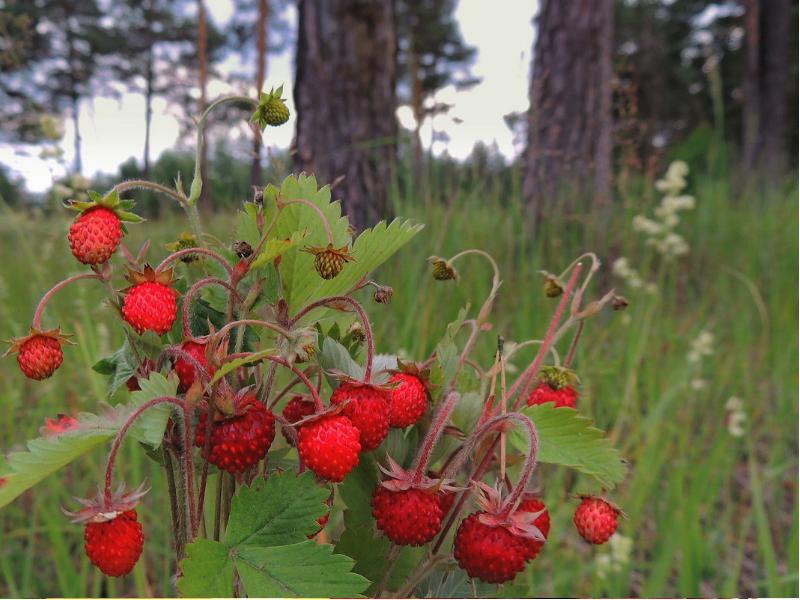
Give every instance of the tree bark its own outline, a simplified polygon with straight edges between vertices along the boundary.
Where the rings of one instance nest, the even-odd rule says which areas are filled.
[[[767,175],[777,175],[785,169],[787,158],[787,91],[789,67],[789,25],[791,17],[791,0],[744,0],[745,16],[746,60],[744,76],[744,100],[742,129],[743,157],[746,166],[762,168]]]
[[[296,79],[294,91],[297,116],[295,168],[314,174],[320,182],[329,182],[345,176],[336,193],[342,197],[344,210],[356,228],[362,228],[390,214],[389,190],[396,150],[397,123],[395,118],[396,98],[396,43],[391,0],[299,0],[299,35],[296,59]]]
[[[607,204],[611,197],[612,171],[612,88],[613,0],[541,0],[530,90],[530,110],[523,193],[534,215],[538,216],[558,202],[570,209],[576,196],[591,195],[594,204]]]
[[[207,47],[208,39],[206,10],[204,0],[197,0],[198,14],[198,39],[197,43],[198,53],[199,79],[200,94],[199,105],[199,112],[202,113],[208,105],[207,96],[208,64]],[[208,210],[211,208],[209,201],[208,160],[208,128],[206,128],[205,140],[203,145],[201,159],[201,176],[204,183],[200,197],[201,206]]]
[[[263,90],[266,73],[267,45],[267,32],[269,17],[269,0],[259,0],[258,7],[257,38],[257,46],[256,89],[258,96]],[[252,149],[251,178],[251,185],[257,187],[261,185],[261,154],[262,138],[261,133],[258,128],[254,128],[254,133]]]
[[[151,134],[152,112],[153,82],[154,77],[153,68],[153,53],[152,47],[148,50],[146,59],[147,61],[145,77],[145,139],[143,155],[143,178],[147,180],[150,170],[150,140]]]

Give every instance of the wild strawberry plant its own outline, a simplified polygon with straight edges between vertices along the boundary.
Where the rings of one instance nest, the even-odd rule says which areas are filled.
[[[466,250],[448,259],[431,257],[432,276],[444,285],[458,285],[459,269],[476,259],[487,261],[493,270],[491,292],[476,313],[464,307],[430,355],[406,362],[390,354],[376,355],[371,323],[361,301],[391,302],[392,288],[370,279],[372,273],[422,229],[399,219],[354,235],[329,190],[304,173],[258,191],[239,213],[234,238],[224,242],[204,233],[196,210],[204,183],[198,170],[187,194],[179,179],[172,188],[146,181],[124,181],[103,195],[92,191],[89,201],[68,205],[79,212],[67,236],[73,256],[87,269],[54,285],[35,308],[29,334],[11,343],[23,375],[36,381],[55,375],[70,337],[45,317],[48,300],[65,287],[91,279],[107,288],[112,318],[124,332],[125,342],[113,355],[99,360],[93,369],[108,376],[108,397],[119,403],[105,412],[48,419],[41,436],[0,461],[0,507],[96,446],[110,446],[107,462],[98,468],[99,494],[69,507],[66,514],[83,527],[86,555],[107,576],[127,576],[146,549],[148,524],[139,520],[136,505],[148,501],[144,481],[127,488],[115,473],[118,450],[130,438],[164,471],[170,500],[161,505],[172,525],[177,589],[186,596],[337,596],[423,594],[462,573],[477,585],[509,583],[547,548],[551,517],[539,494],[548,483],[535,467],[543,462],[575,469],[584,493],[575,513],[576,530],[588,543],[604,543],[617,528],[620,509],[603,496],[624,478],[624,462],[601,431],[580,413],[580,380],[571,367],[585,321],[609,307],[621,310],[627,302],[611,292],[586,303],[587,287],[600,265],[593,253],[580,256],[558,275],[545,272],[544,292],[554,301],[552,318],[543,338],[506,345],[490,323],[502,280],[494,259],[480,249]],[[125,191],[151,188],[180,203],[188,215],[193,233],[180,236],[166,256],[146,243],[135,253],[125,244],[126,224],[141,223]],[[198,157],[209,113],[225,101],[254,105],[253,121],[261,127],[284,123],[288,115],[279,89],[256,100],[230,96],[214,102],[198,121]],[[512,380],[507,365],[513,354],[526,346],[538,347],[534,360]],[[481,336],[497,336],[497,352],[487,357],[476,350]],[[557,350],[571,336],[563,363]]]

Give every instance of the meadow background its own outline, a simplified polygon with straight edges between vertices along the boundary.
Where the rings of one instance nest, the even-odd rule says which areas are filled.
[[[631,303],[624,312],[606,311],[587,323],[574,365],[583,382],[579,410],[607,432],[631,466],[627,478],[611,495],[627,515],[612,543],[595,549],[580,541],[571,522],[576,480],[565,470],[545,467],[541,481],[553,523],[545,550],[512,585],[480,593],[525,597],[796,597],[798,593],[798,231],[796,30],[782,31],[788,49],[777,62],[752,73],[748,28],[754,6],[771,5],[756,28],[796,22],[797,2],[619,0],[591,3],[614,11],[614,82],[590,80],[615,100],[586,132],[614,130],[602,202],[597,189],[578,194],[553,193],[540,205],[531,200],[526,122],[529,61],[553,55],[526,38],[523,58],[497,54],[499,36],[488,19],[505,18],[508,43],[519,43],[515,23],[532,35],[529,18],[539,6],[575,7],[579,2],[510,2],[507,12],[473,1],[428,2],[376,0],[375,4],[418,10],[435,6],[424,30],[403,12],[397,23],[399,40],[416,31],[442,69],[426,72],[420,96],[411,93],[409,51],[399,57],[397,98],[385,108],[396,129],[396,169],[367,173],[384,191],[371,205],[357,204],[351,177],[334,190],[362,227],[389,213],[423,223],[426,228],[376,273],[374,279],[395,289],[390,306],[367,303],[379,351],[426,359],[462,306],[479,306],[490,288],[490,271],[481,260],[460,262],[458,283],[432,280],[426,258],[478,247],[496,258],[504,281],[492,320],[494,331],[513,342],[542,336],[555,304],[543,294],[541,270],[559,273],[579,254],[594,251],[604,264],[589,289],[592,298],[613,287]],[[251,93],[257,56],[270,56],[268,84],[292,81],[298,3],[287,0],[253,1],[0,0],[0,193],[0,340],[24,335],[42,292],[78,270],[65,236],[73,215],[60,201],[142,176],[169,186],[178,172],[187,185],[193,172],[194,140],[185,126],[218,93]],[[118,580],[102,576],[85,558],[81,528],[69,523],[60,510],[93,491],[108,449],[91,452],[0,510],[0,596],[160,596],[174,593],[172,535],[163,511],[168,496],[160,469],[133,444],[125,444],[117,467],[129,482],[147,479],[154,489],[139,509],[148,542],[131,576]],[[22,378],[13,356],[0,360],[0,453],[20,449],[51,416],[97,410],[106,400],[106,379],[90,367],[122,344],[123,330],[97,286],[78,284],[55,296],[45,318],[75,336],[55,377],[39,383]],[[209,132],[208,181],[200,207],[204,228],[226,244],[235,241],[235,210],[252,196],[252,183],[278,183],[299,164],[302,153],[288,153],[294,120],[256,148],[239,110],[230,110]],[[694,208],[680,212],[674,230],[686,243],[686,252],[669,257],[648,243],[636,217],[653,217],[664,196],[655,186],[673,161],[685,161],[689,171],[685,193],[695,198]],[[136,193],[137,208],[149,221],[131,228],[125,243],[133,249],[152,239],[151,258],[190,227],[180,209],[148,193]],[[785,78],[779,102],[764,89],[756,116],[748,100],[768,70]],[[336,149],[354,164],[366,152],[392,144],[346,140]],[[197,6],[210,10],[204,59],[199,47]],[[748,124],[768,124],[772,146],[744,133]],[[77,40],[93,50],[65,63],[65,44]],[[430,595],[471,594],[463,577]],[[157,45],[153,78],[143,81],[142,60]],[[495,351],[489,335],[475,353],[488,365]],[[347,99],[337,82],[318,102]],[[322,184],[337,179],[339,165],[325,165]],[[521,370],[534,355],[523,349],[511,364]],[[492,118],[493,144],[475,134]],[[60,11],[81,8],[78,18],[59,20]],[[259,61],[254,87],[263,87],[265,66]],[[252,27],[258,21],[269,34],[269,45]],[[97,38],[112,25],[129,31]],[[583,76],[594,77],[593,52]],[[300,90],[288,101],[294,118]],[[261,7],[272,7],[267,28]],[[485,81],[471,83],[470,67]],[[317,0],[300,0],[306,6],[326,6]]]

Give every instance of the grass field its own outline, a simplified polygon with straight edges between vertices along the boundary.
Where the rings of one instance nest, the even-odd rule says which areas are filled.
[[[631,301],[627,312],[602,315],[588,323],[574,364],[584,383],[580,410],[606,429],[631,465],[627,481],[611,494],[628,515],[619,532],[630,540],[630,552],[590,549],[571,530],[573,480],[560,470],[548,470],[542,484],[554,520],[548,547],[510,591],[535,596],[797,596],[798,588],[797,424],[798,420],[797,188],[793,182],[763,190],[735,188],[725,179],[693,175],[688,192],[697,197],[697,209],[684,213],[677,229],[690,243],[689,255],[666,264],[630,226],[634,214],[651,213],[659,198],[651,189],[627,196],[609,216],[580,213],[548,216],[535,236],[525,231],[516,193],[502,198],[493,182],[453,195],[449,204],[398,197],[396,212],[427,225],[376,277],[396,290],[390,307],[372,306],[379,352],[402,350],[419,359],[429,353],[462,305],[478,306],[489,289],[489,270],[480,260],[462,262],[458,284],[433,282],[424,259],[433,254],[448,256],[467,247],[483,248],[497,258],[504,280],[493,326],[510,341],[541,337],[554,305],[542,295],[539,269],[558,272],[583,251],[596,251],[605,266],[590,291],[598,296],[612,285]],[[160,472],[135,448],[127,446],[119,464],[133,482],[147,476],[154,488],[142,508],[149,542],[132,576],[118,583],[101,577],[83,555],[81,529],[68,523],[59,510],[74,496],[89,493],[100,472],[102,452],[83,458],[0,511],[0,596],[172,595],[170,534],[160,512],[166,497]],[[79,343],[65,349],[65,364],[51,380],[31,384],[19,374],[13,357],[0,362],[0,449],[9,450],[35,435],[46,417],[61,412],[93,411],[104,398],[105,381],[89,367],[120,344],[122,332],[91,282],[56,297],[49,312]],[[24,334],[40,294],[58,280],[77,271],[64,237],[70,215],[40,216],[1,209],[0,228],[0,339]],[[186,225],[179,214],[146,227],[156,253]],[[655,290],[627,289],[622,280],[611,275],[611,263],[622,255]],[[732,435],[726,422],[726,404],[732,396],[742,399],[745,416],[743,436]],[[710,353],[697,362],[690,361],[691,344],[705,329],[713,335]],[[211,230],[228,241],[230,219],[217,218]],[[491,340],[476,355],[491,363]],[[145,229],[131,228],[132,247],[136,247]],[[516,366],[533,357],[521,351]]]

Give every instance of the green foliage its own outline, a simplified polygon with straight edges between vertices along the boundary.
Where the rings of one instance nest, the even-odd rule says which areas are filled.
[[[99,416],[88,413],[79,414],[77,426],[63,433],[43,436],[27,442],[27,450],[10,453],[0,468],[0,477],[5,481],[0,487],[0,507],[4,506],[34,485],[96,447],[111,440],[132,413],[148,401],[158,397],[175,395],[177,387],[177,378],[173,377],[169,379],[155,372],[149,379],[140,381],[141,390],[132,394],[130,403],[116,407]],[[151,408],[142,414],[129,431],[130,437],[154,447],[158,447],[163,437],[167,420],[172,409],[170,404]]]
[[[320,528],[316,521],[327,512],[326,500],[330,492],[318,484],[310,471],[297,476],[294,472],[274,473],[267,479],[258,479],[249,487],[242,487],[233,500],[228,527],[222,542],[199,540],[189,545],[186,558],[180,563],[184,574],[177,584],[183,596],[231,596],[234,569],[240,576],[245,592],[251,597],[298,597],[302,596],[353,597],[364,591],[369,582],[352,571],[353,561],[346,556],[334,554],[331,546],[318,544],[305,538]]]
[[[591,419],[580,415],[578,411],[566,407],[556,408],[552,403],[523,408],[521,412],[532,419],[539,437],[538,462],[557,464],[573,468],[596,479],[603,488],[610,490],[624,479],[626,466],[619,453],[601,430],[593,427]],[[516,429],[509,436],[514,447],[521,452],[528,452],[528,441],[526,436]]]

